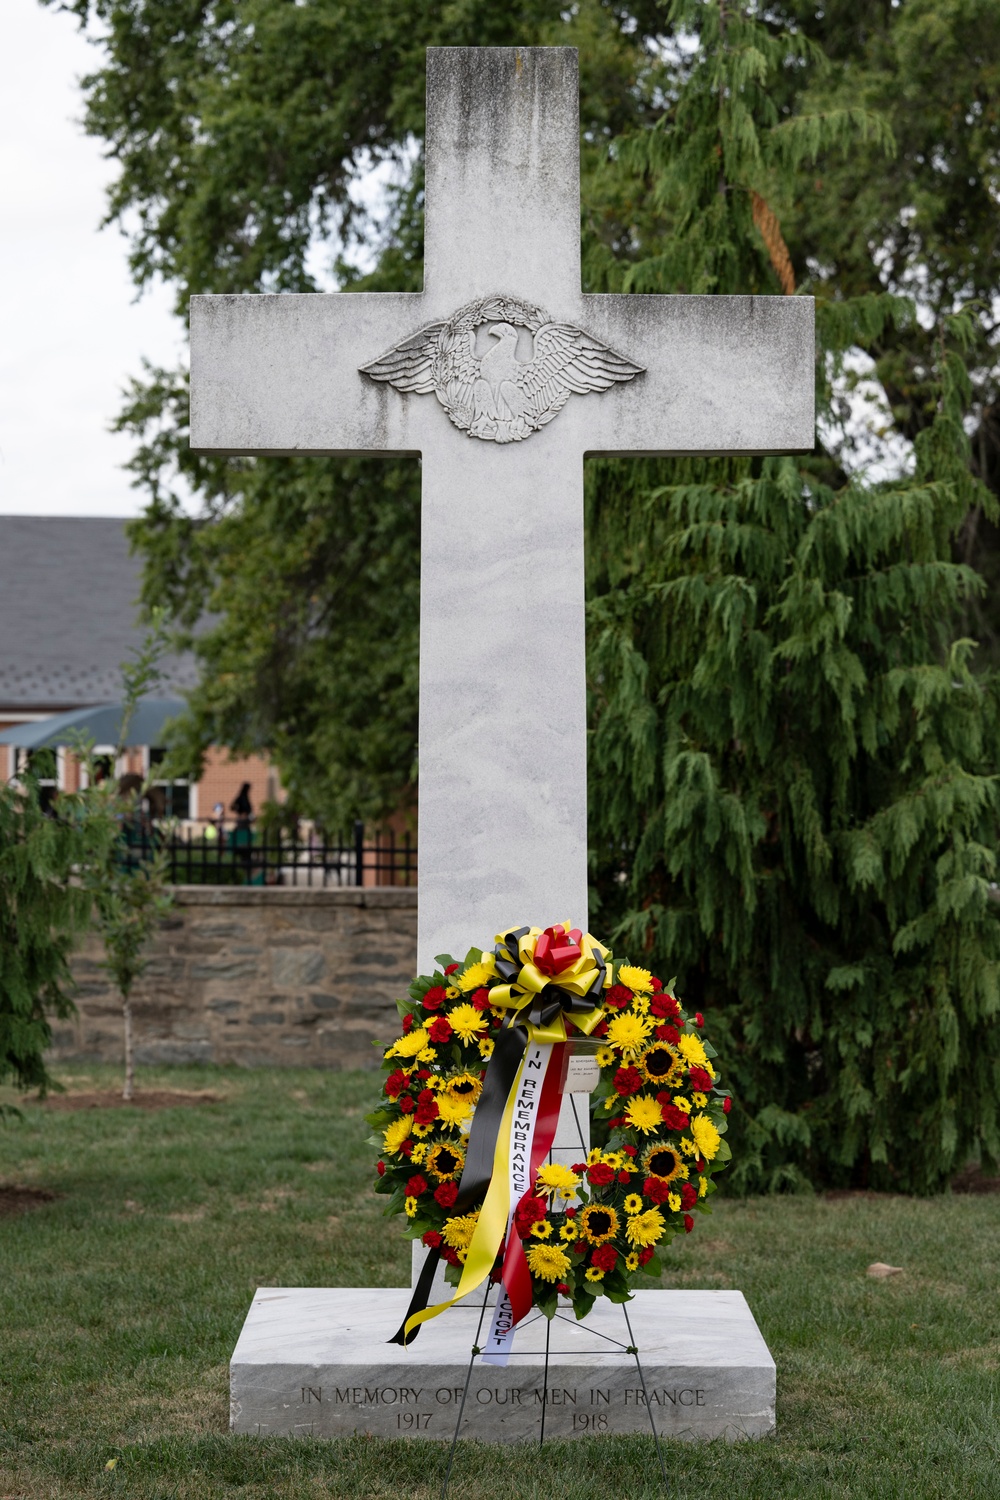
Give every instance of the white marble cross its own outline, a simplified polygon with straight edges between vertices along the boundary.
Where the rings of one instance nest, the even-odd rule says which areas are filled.
[[[760,454],[810,450],[813,444],[813,305],[805,298],[592,295],[581,293],[577,54],[573,48],[441,48],[428,51],[424,292],[417,294],[339,294],[194,297],[191,305],[193,449],[214,454],[420,454],[422,465],[419,750],[419,966],[425,970],[436,954],[489,943],[504,924],[587,923],[583,455]]]

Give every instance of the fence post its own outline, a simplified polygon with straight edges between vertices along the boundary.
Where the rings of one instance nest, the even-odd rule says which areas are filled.
[[[355,879],[356,886],[361,887],[363,883],[364,859],[364,823],[360,820],[356,820],[354,824]]]

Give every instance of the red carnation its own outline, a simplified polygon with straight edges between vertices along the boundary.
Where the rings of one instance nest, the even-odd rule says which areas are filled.
[[[608,1028],[608,1024],[606,1020],[602,1020],[594,1029],[591,1035],[598,1038],[603,1038],[607,1036]]]
[[[574,1243],[573,1248],[574,1252],[578,1254],[584,1254],[587,1249],[587,1245],[585,1241],[581,1240]]]
[[[680,1008],[678,1003],[674,997],[667,994],[654,994],[650,1002],[650,1013],[655,1017],[662,1019],[678,1019]]]
[[[408,1013],[402,1017],[402,1029],[405,1034],[412,1030],[414,1019],[412,1014]]]
[[[405,1191],[407,1196],[418,1197],[427,1191],[428,1184],[423,1176],[419,1173],[414,1175],[407,1181]]]
[[[689,1214],[685,1214],[684,1217],[685,1232],[690,1233],[694,1227],[694,1218]]]
[[[545,1218],[547,1210],[545,1200],[539,1197],[530,1195],[525,1195],[518,1204],[514,1216],[516,1227],[522,1238],[529,1233],[532,1224]]]
[[[643,1186],[643,1194],[655,1204],[659,1204],[665,1202],[671,1190],[670,1185],[662,1180],[654,1177],[647,1177]]]
[[[637,1153],[637,1148],[632,1145],[623,1145],[621,1149],[627,1156],[634,1157]]]
[[[609,1129],[613,1129],[623,1125],[626,1123],[626,1116],[620,1116],[610,1119],[607,1123]]]
[[[576,1217],[577,1211],[576,1207],[570,1206],[565,1211],[565,1215],[567,1219],[572,1219]]]
[[[604,997],[605,1005],[619,1010],[627,1007],[633,999],[633,994],[628,988],[621,984],[615,984],[608,989]]]
[[[376,1170],[379,1177],[383,1177],[386,1169],[385,1164],[382,1160],[379,1160],[376,1165]]]
[[[707,1093],[712,1087],[712,1079],[705,1069],[695,1066],[690,1068],[689,1072],[689,1076],[691,1087],[698,1091]]]
[[[459,1266],[461,1263],[457,1251],[450,1247],[445,1247],[442,1251],[442,1256],[451,1266]]]
[[[452,1036],[452,1027],[450,1021],[444,1016],[437,1016],[429,1024],[427,1030],[431,1041],[439,1044],[448,1042]]]
[[[436,1248],[440,1246],[442,1242],[442,1237],[437,1231],[429,1230],[422,1237],[423,1244],[429,1248]]]
[[[429,1069],[423,1068],[417,1072],[417,1078],[421,1080],[426,1080],[430,1078],[431,1074]]]
[[[585,1162],[581,1162],[572,1164],[571,1169],[574,1173],[580,1174],[586,1171],[587,1163]]]
[[[621,1184],[626,1184],[629,1182],[630,1174],[627,1170],[621,1170],[618,1174],[618,1182]]]
[[[399,1150],[401,1154],[408,1158],[412,1153],[414,1146],[413,1139],[407,1138],[400,1143]]]
[[[422,1001],[423,1007],[428,1010],[436,1010],[443,1004],[447,997],[447,993],[445,988],[441,986],[433,986],[425,994]]]
[[[680,1039],[680,1034],[676,1027],[667,1023],[663,1023],[655,1028],[655,1035],[657,1039],[663,1041],[672,1046],[676,1046]]]
[[[613,1183],[616,1175],[613,1168],[604,1163],[594,1163],[587,1168],[586,1175],[590,1184],[600,1187],[607,1186]]]
[[[704,1018],[702,1012],[695,1012],[694,1021],[696,1027],[700,1029],[704,1027]]]
[[[653,1246],[646,1246],[638,1252],[638,1257],[640,1265],[644,1266],[651,1260],[655,1252]]]
[[[605,1272],[609,1272],[614,1269],[618,1254],[617,1248],[610,1244],[604,1244],[596,1249],[591,1258],[593,1265]]]
[[[484,986],[473,992],[471,999],[471,1003],[476,1010],[481,1012],[487,1009],[490,1004],[489,991]]]
[[[456,972],[461,966],[457,963],[453,963],[445,967],[444,972],[445,976],[449,976]]]
[[[398,1069],[389,1074],[385,1081],[384,1091],[388,1097],[395,1100],[406,1086],[407,1076],[402,1070]]]
[[[651,987],[654,992],[662,991],[662,982],[654,976],[651,976]]]
[[[678,1131],[683,1131],[687,1129],[689,1124],[689,1116],[683,1111],[671,1103],[666,1103],[661,1102],[661,1111],[665,1125],[669,1130]]]
[[[439,1117],[439,1108],[436,1100],[432,1095],[429,1100],[423,1101],[418,1105],[415,1116],[415,1122],[419,1125],[430,1125]]]
[[[566,1296],[569,1292],[569,1286],[565,1283],[557,1283],[557,1293]]]
[[[732,1103],[731,1097],[727,1095],[723,1100],[723,1112],[728,1115],[731,1109]]]
[[[616,1092],[620,1095],[624,1096],[636,1093],[642,1089],[643,1079],[637,1068],[633,1066],[619,1067],[614,1076],[613,1084]]]
[[[442,1208],[452,1208],[458,1196],[458,1185],[453,1181],[447,1181],[439,1185],[434,1191],[434,1199]]]
[[[413,1098],[408,1094],[402,1094],[399,1098],[397,1102],[400,1109],[404,1114],[412,1113],[416,1107]]]
[[[681,1186],[681,1203],[683,1209],[688,1210],[694,1207],[698,1198],[698,1193],[693,1184],[686,1182]]]

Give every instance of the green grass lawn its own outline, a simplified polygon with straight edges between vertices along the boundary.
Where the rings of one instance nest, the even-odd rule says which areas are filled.
[[[141,1073],[139,1086],[212,1091],[220,1102],[192,1108],[58,1112],[25,1105],[23,1121],[0,1126],[0,1183],[47,1188],[59,1196],[39,1207],[0,1219],[0,1498],[118,1496],[138,1500],[198,1497],[434,1497],[440,1492],[442,1449],[424,1441],[255,1439],[228,1436],[227,1363],[256,1285],[405,1285],[410,1247],[384,1220],[369,1188],[370,1156],[363,1117],[376,1084],[373,1075],[172,1068]],[[890,1197],[724,1201],[675,1252],[665,1285],[743,1289],[778,1364],[778,1437],[757,1443],[666,1446],[672,1496],[748,1500],[758,1497],[1000,1497],[1000,1197],[954,1196],[928,1202]],[[595,1438],[537,1448],[460,1444],[451,1490],[455,1500],[563,1497],[573,1500],[623,1500],[659,1494],[651,1439]],[[112,1086],[111,1069],[63,1076],[71,1090]],[[865,1275],[874,1260],[902,1266],[905,1274],[881,1283]]]

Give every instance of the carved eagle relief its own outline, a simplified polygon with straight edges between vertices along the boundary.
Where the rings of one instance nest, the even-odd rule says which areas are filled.
[[[502,443],[521,441],[552,420],[573,394],[603,391],[620,382],[630,381],[644,369],[571,323],[549,321],[543,310],[512,298],[497,296],[467,304],[446,321],[429,324],[360,370],[374,380],[387,382],[403,393],[435,394],[455,426],[471,437]],[[533,352],[527,361],[518,357],[519,328],[528,329]],[[486,324],[489,346],[477,355],[477,329]]]

